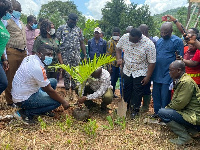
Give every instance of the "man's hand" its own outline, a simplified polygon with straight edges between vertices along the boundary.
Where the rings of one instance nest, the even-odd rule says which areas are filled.
[[[86,96],[84,96],[78,99],[78,104],[81,104],[85,102],[86,100]]]
[[[170,15],[164,15],[169,18],[167,21],[171,22],[176,20],[177,19]]]
[[[8,60],[4,60],[6,61],[3,61],[3,68],[6,72],[9,68],[9,65]]]
[[[183,35],[183,36],[186,43],[190,44],[194,44],[196,40],[196,35],[186,34]]]
[[[65,110],[69,108],[70,106],[68,102],[67,101],[61,105],[63,106]]]
[[[142,85],[145,85],[149,82],[150,78],[146,77],[141,81]]]

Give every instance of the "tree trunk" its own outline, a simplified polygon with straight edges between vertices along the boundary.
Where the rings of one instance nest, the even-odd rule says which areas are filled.
[[[189,2],[188,11],[186,24],[187,24],[190,18],[191,10],[192,2]]]

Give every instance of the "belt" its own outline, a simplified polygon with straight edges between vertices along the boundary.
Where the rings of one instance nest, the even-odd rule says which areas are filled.
[[[200,77],[200,73],[196,73],[198,74],[187,74],[191,77]]]

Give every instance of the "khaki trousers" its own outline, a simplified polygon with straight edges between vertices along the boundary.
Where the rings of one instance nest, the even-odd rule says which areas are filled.
[[[20,52],[20,51],[13,48],[6,48],[6,51],[9,64],[9,68],[7,72],[6,70],[7,81],[8,79],[8,85],[5,91],[5,93],[7,104],[11,104],[13,103],[12,98],[11,91],[12,87],[12,83],[14,76],[22,61],[27,55],[26,51],[24,51]]]

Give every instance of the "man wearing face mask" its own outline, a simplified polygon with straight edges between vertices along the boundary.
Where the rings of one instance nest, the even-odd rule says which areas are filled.
[[[27,43],[26,47],[27,45],[28,54],[31,55],[32,53],[33,46],[35,39],[39,34],[40,30],[38,29],[37,28],[37,22],[36,18],[32,15],[31,15],[27,17],[26,33],[26,39]]]
[[[152,117],[156,118],[157,116],[158,111],[160,108],[164,108],[169,104],[171,97],[171,92],[169,91],[169,87],[172,80],[170,77],[169,72],[169,66],[175,59],[176,61],[176,53],[179,53],[182,57],[184,52],[184,47],[183,42],[180,38],[174,35],[172,35],[172,23],[170,22],[166,22],[162,24],[160,32],[161,32],[161,38],[157,41],[156,46],[156,65],[153,74],[152,78],[153,82],[153,93],[152,93],[154,105],[154,114]]]
[[[68,19],[67,24],[60,26],[57,31],[56,36],[58,39],[60,43],[60,48],[62,56],[63,62],[66,65],[75,66],[79,65],[80,61],[80,49],[82,50],[84,55],[84,59],[87,59],[85,45],[83,40],[84,40],[82,32],[80,28],[76,26],[77,20],[78,20],[78,16],[75,14],[71,13],[68,17]],[[71,82],[70,75],[66,72],[65,71],[64,79],[64,83],[66,90],[69,90],[70,88],[70,80]],[[75,89],[76,85],[73,79],[71,83],[72,89]]]
[[[26,37],[25,28],[24,24],[20,21],[21,11],[21,6],[19,2],[15,0],[10,1],[12,2],[13,10],[11,19],[7,21],[7,25],[6,27],[8,31],[10,34],[10,39],[7,44],[6,47],[6,51],[7,57],[9,64],[9,68],[6,72],[6,74],[8,81],[8,86],[6,90],[5,89],[5,94],[8,107],[9,106],[10,106],[14,107],[11,94],[12,82],[14,76],[16,71],[20,65],[22,61],[27,54],[26,47]]]
[[[128,106],[131,110],[131,116],[133,119],[137,115],[138,115],[141,102],[143,94],[144,87],[149,81],[153,72],[155,66],[156,58],[156,51],[155,46],[151,40],[142,34],[140,30],[137,28],[133,28],[130,33],[125,34],[121,37],[116,46],[116,51],[117,63],[121,68],[122,63],[121,54],[121,50],[124,50],[124,65],[123,69],[124,87],[124,99],[128,104]]]
[[[120,38],[120,29],[117,27],[116,26],[113,30],[112,36],[110,40],[108,41],[107,46],[107,54],[113,56],[111,57],[116,57],[116,46]],[[108,67],[109,67],[108,69],[111,75],[111,84],[113,87],[113,91],[114,98],[118,97],[114,94],[115,93],[115,89],[116,83],[118,79],[119,75],[119,66],[118,66],[116,61],[114,61],[113,64],[109,65]]]
[[[19,107],[20,107],[20,110],[15,112],[14,115],[17,119],[21,120],[26,124],[34,123],[33,117],[36,115],[47,115],[53,110],[60,106],[61,103],[65,110],[66,109],[69,108],[69,103],[61,97],[59,96],[55,90],[57,85],[57,80],[52,78],[48,79],[46,75],[46,71],[44,68],[44,63],[45,65],[49,62],[49,58],[52,57],[53,53],[52,48],[48,45],[41,45],[38,49],[36,55],[31,55],[27,57],[23,60],[14,77],[12,85],[12,94],[14,103]]]

